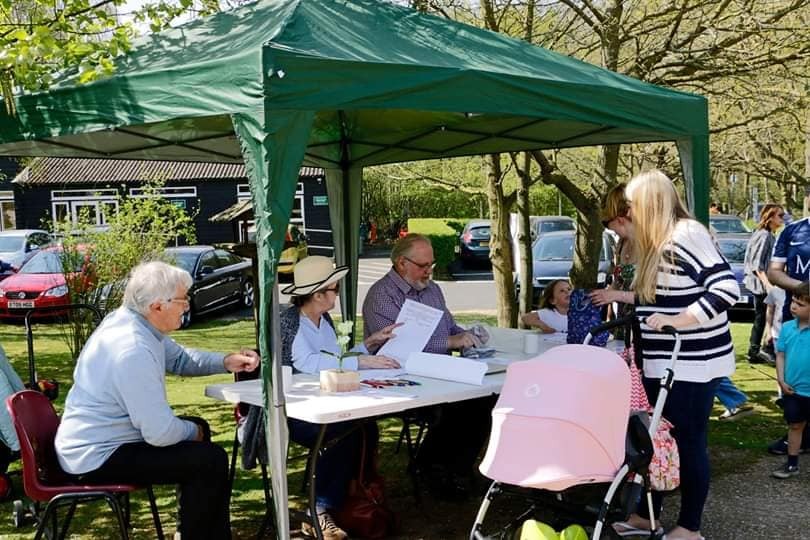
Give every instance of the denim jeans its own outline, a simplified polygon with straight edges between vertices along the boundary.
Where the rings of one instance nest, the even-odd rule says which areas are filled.
[[[765,303],[766,294],[753,294],[754,308],[754,317],[749,340],[748,359],[756,359],[756,355],[759,353],[766,323],[766,312],[767,306]]]
[[[709,491],[710,471],[707,443],[708,422],[714,397],[721,378],[717,378],[704,383],[676,381],[668,395],[663,414],[673,425],[671,432],[677,443],[680,457],[680,483],[681,507],[677,524],[691,531],[700,531],[703,508]],[[651,404],[656,401],[659,391],[659,378],[644,378],[643,383]],[[657,517],[660,513],[662,498],[660,494],[653,492],[654,509]],[[638,512],[643,517],[648,517],[646,504],[642,501]]]
[[[355,477],[358,470],[363,443],[364,431],[366,435],[366,448],[367,456],[375,455],[379,434],[375,422],[367,422],[360,428],[355,421],[328,424],[323,443],[327,450],[322,450],[317,462],[315,494],[318,511],[337,511],[341,508],[346,496],[350,481]],[[288,422],[291,440],[310,449],[314,445],[321,426],[289,417]],[[337,440],[332,445],[328,444],[330,440]]]
[[[728,377],[723,377],[719,379],[719,383],[715,392],[715,396],[723,405],[727,409],[735,409],[748,401],[747,395],[740,391]]]

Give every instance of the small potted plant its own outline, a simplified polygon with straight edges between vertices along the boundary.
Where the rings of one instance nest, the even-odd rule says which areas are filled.
[[[360,356],[361,353],[348,351],[347,350],[354,324],[350,319],[339,323],[336,326],[337,342],[340,347],[340,355],[335,355],[332,351],[321,350],[322,353],[335,357],[338,361],[338,369],[321,370],[320,375],[320,385],[321,389],[329,392],[341,392],[354,391],[360,389],[360,379],[358,371],[348,370],[343,370],[343,362],[347,357]]]

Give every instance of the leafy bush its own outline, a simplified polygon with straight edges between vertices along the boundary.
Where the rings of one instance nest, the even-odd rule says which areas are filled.
[[[193,216],[161,196],[159,190],[163,182],[154,181],[144,186],[143,196],[119,199],[118,213],[107,217],[108,230],[99,230],[90,214],[80,214],[78,226],[66,221],[54,223],[52,228],[56,236],[62,237],[61,262],[71,303],[89,304],[105,313],[120,306],[128,274],[134,266],[145,261],[162,259],[165,246],[181,241],[193,244],[196,240]],[[62,330],[72,355],[75,359],[95,326],[92,314],[86,311],[76,311],[69,314]]]
[[[458,241],[458,236],[468,220],[451,218],[426,218],[418,219],[414,218],[408,220],[408,232],[422,234],[430,239],[433,247],[437,278],[445,277],[449,274],[448,267],[455,257],[455,247]]]

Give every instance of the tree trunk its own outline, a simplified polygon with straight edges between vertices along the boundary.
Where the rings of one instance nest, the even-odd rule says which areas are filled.
[[[804,154],[805,162],[804,173],[805,181],[803,197],[803,217],[807,217],[810,216],[810,139],[810,106],[808,106],[806,110],[805,127],[805,139]]]
[[[512,266],[513,257],[509,225],[509,208],[506,203],[503,188],[503,177],[499,154],[487,154],[485,158],[487,169],[487,194],[491,221],[490,256],[498,300],[497,318],[499,327],[515,327],[517,316],[515,309],[515,298],[513,285]]]
[[[532,243],[530,223],[530,202],[529,193],[531,182],[531,156],[525,152],[523,166],[523,174],[518,175],[517,203],[518,223],[517,243],[519,252],[519,261],[518,266],[520,281],[519,313],[528,313],[533,307],[533,258],[531,248]]]

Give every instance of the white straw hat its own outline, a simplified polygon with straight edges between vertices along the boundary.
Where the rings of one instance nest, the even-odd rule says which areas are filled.
[[[314,255],[303,259],[295,265],[293,275],[293,283],[281,290],[281,293],[298,296],[304,296],[315,292],[326,287],[331,284],[340,280],[348,273],[349,269],[347,266],[341,266],[336,268],[331,258]]]

